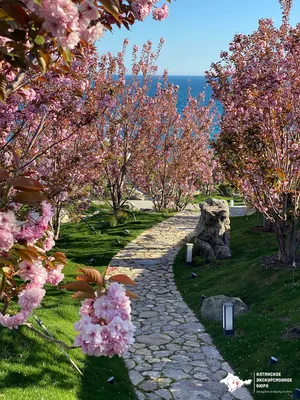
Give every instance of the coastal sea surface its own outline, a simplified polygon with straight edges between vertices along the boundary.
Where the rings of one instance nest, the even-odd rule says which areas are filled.
[[[186,105],[188,94],[188,90],[190,87],[192,96],[197,97],[200,93],[205,92],[205,104],[207,104],[211,98],[212,94],[212,88],[208,85],[204,76],[174,76],[169,76],[168,80],[169,82],[179,86],[177,108],[180,113]],[[216,119],[211,132],[211,138],[218,134],[220,130],[217,117]],[[162,79],[159,77],[154,77],[150,91],[150,95],[154,95],[157,81]],[[222,107],[220,103],[216,101],[216,105],[219,115],[222,115]]]
[[[205,103],[207,103],[211,97],[212,91],[210,87],[207,84],[206,80],[204,76],[169,76],[168,81],[173,84],[179,86],[178,99],[177,109],[180,113],[182,111],[186,104],[188,93],[188,89],[190,86],[192,96],[197,97],[199,93],[205,92]],[[155,87],[159,77],[155,77],[150,91],[150,95],[155,93]]]
[[[178,76],[172,75],[168,77],[168,82],[179,86],[178,95],[178,101],[177,106],[178,112],[182,112],[187,103],[188,93],[189,88],[191,89],[191,93],[193,97],[198,97],[199,93],[205,92],[205,99],[204,104],[208,104],[208,103],[211,98],[212,94],[212,90],[210,86],[206,82],[205,76]],[[156,85],[158,81],[163,83],[162,76],[155,76],[152,81],[149,92],[149,96],[154,96],[156,89]],[[211,138],[219,132],[219,126],[216,118],[216,120],[213,127],[211,133]],[[216,106],[219,114],[222,115],[222,107],[220,103],[216,101]],[[126,80],[130,81],[130,75],[126,75]]]

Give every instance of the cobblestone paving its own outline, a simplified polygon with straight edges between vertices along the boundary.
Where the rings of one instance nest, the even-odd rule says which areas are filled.
[[[135,342],[131,349],[124,358],[129,371],[129,375],[134,386],[139,400],[202,400],[229,400],[233,399],[248,400],[253,399],[246,388],[239,388],[230,395],[225,384],[219,381],[233,370],[222,358],[205,329],[185,303],[175,285],[172,267],[176,254],[186,239],[192,236],[200,214],[193,212],[183,212],[146,231],[115,256],[110,265],[119,267],[117,273],[125,273],[133,277],[137,284],[134,288],[134,292],[139,295],[141,299],[132,301],[133,315],[133,322],[136,327]]]

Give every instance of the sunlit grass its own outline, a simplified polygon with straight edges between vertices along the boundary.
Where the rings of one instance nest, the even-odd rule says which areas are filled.
[[[175,264],[175,277],[177,285],[185,300],[204,324],[223,356],[232,366],[239,377],[243,379],[253,379],[253,372],[277,371],[282,373],[282,377],[293,378],[293,383],[272,384],[272,390],[292,390],[300,385],[300,340],[292,341],[285,341],[281,338],[281,334],[287,327],[300,322],[300,272],[296,269],[295,278],[295,288],[292,284],[292,269],[280,270],[268,270],[261,264],[261,256],[275,253],[277,249],[275,235],[268,233],[255,232],[251,229],[262,222],[257,215],[249,217],[241,217],[231,218],[232,231],[231,236],[232,258],[228,260],[220,261],[214,266],[204,265],[200,257],[196,259],[201,266],[194,263],[193,267],[186,267],[184,262],[185,248],[178,255]],[[231,338],[223,336],[222,326],[221,322],[210,322],[200,317],[201,298],[202,294],[209,296],[222,294],[241,298],[250,308],[250,312],[246,315],[236,319],[236,335]],[[254,395],[254,399],[272,399],[281,400],[289,398],[288,394],[282,394],[276,393],[276,395],[264,394]],[[275,366],[268,367],[269,356],[275,356],[280,360]],[[197,279],[190,279],[192,271],[197,273]]]
[[[55,344],[49,343],[23,327],[17,330],[9,331],[4,328],[0,328],[1,340],[0,363],[0,399],[11,400],[92,400],[96,399],[127,400],[136,399],[124,362],[119,357],[107,358],[85,357],[78,349],[69,351],[69,354],[83,372],[83,378],[79,375]],[[131,214],[126,222],[113,228],[109,227],[108,222],[109,210],[102,210],[99,214],[87,220],[97,232],[95,235],[86,223],[63,225],[61,233],[61,238],[56,244],[55,250],[64,251],[70,260],[65,270],[65,282],[74,280],[76,273],[76,265],[90,265],[89,259],[94,258],[95,262],[92,266],[103,269],[117,252],[144,230],[165,219],[165,215],[152,213],[135,213],[135,218]],[[78,312],[80,301],[71,299],[71,293],[49,286],[47,295],[43,301],[43,308],[36,310],[36,314],[43,322],[54,337],[71,345],[74,337],[73,323],[79,319]],[[111,376],[115,376],[115,384],[108,384],[106,379]],[[129,231],[129,236],[124,233],[125,228]],[[33,326],[38,327],[32,317]]]

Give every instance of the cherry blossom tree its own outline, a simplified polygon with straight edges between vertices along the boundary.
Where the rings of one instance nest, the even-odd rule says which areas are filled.
[[[70,67],[72,59],[83,53],[84,49],[99,39],[104,35],[105,30],[112,30],[115,24],[119,29],[123,26],[128,29],[137,21],[142,21],[152,12],[154,20],[162,20],[168,16],[168,9],[165,3],[161,8],[156,6],[159,0],[101,0],[97,1],[87,0],[1,0],[0,5],[1,24],[0,29],[0,101],[5,102],[6,98],[21,87],[25,85],[26,71],[30,70],[35,73],[31,75],[31,80],[36,79],[41,73],[45,73],[48,69],[57,68],[62,60]]]
[[[153,101],[150,128],[150,133],[147,145],[147,149],[140,158],[137,168],[132,169],[132,174],[136,177],[139,187],[153,199],[154,206],[157,212],[169,207],[174,207],[178,210],[184,209],[191,199],[199,183],[209,183],[212,179],[212,154],[209,148],[210,131],[213,125],[213,114],[212,104],[204,106],[204,94],[199,95],[199,98],[194,98],[189,93],[187,104],[182,113],[177,112],[178,87],[167,83],[167,74],[165,73],[164,84],[158,83],[156,94]]]
[[[0,106],[0,122],[2,129],[1,136],[2,150],[6,166],[10,166],[11,158],[11,149],[20,155],[21,164],[20,168],[25,170],[29,168],[32,173],[43,182],[45,194],[55,207],[55,222],[59,221],[60,212],[63,202],[73,200],[75,189],[81,187],[88,182],[87,178],[92,172],[92,166],[100,159],[92,154],[92,149],[98,140],[96,136],[84,129],[91,121],[96,113],[100,113],[104,110],[100,106],[91,104],[89,92],[92,88],[98,66],[98,57],[96,51],[91,49],[85,51],[85,58],[74,61],[73,71],[60,74],[63,64],[59,71],[51,70],[29,88],[19,90],[9,98],[7,104]],[[59,224],[55,223],[55,236],[58,236]],[[105,94],[101,92],[97,94],[99,102]],[[91,106],[95,110],[94,115]]]
[[[102,102],[107,105],[107,109],[96,119],[92,129],[98,134],[100,146],[97,153],[101,155],[101,162],[98,175],[95,175],[94,187],[101,185],[104,190],[108,189],[113,210],[116,214],[125,202],[135,185],[133,174],[129,183],[128,179],[130,169],[135,168],[142,154],[147,148],[151,137],[152,111],[151,105],[153,101],[149,95],[151,80],[157,69],[156,61],[164,40],[162,39],[155,54],[152,50],[152,44],[149,40],[143,47],[139,57],[138,52],[138,47],[134,45],[133,54],[133,61],[130,79],[126,79],[126,69],[124,63],[124,57],[128,41],[124,41],[124,49],[115,58],[110,54],[103,56],[100,64],[107,65],[107,69],[102,70],[106,73],[106,79],[112,83]],[[97,96],[97,87],[100,90],[102,78],[100,73],[95,83],[95,93]]]
[[[290,27],[288,17],[292,1],[280,2],[285,6],[282,25],[277,29],[270,19],[259,20],[258,30],[250,35],[237,34],[230,45],[229,52],[221,52],[221,61],[212,65],[208,75],[209,82],[212,87],[214,98],[220,100],[225,110],[221,123],[221,132],[214,144],[219,160],[227,179],[238,188],[248,202],[266,218],[275,224],[279,250],[279,260],[289,264],[294,258],[299,240],[297,236],[297,221],[299,217],[300,187],[300,137],[299,118],[300,72],[299,68],[300,50],[298,40],[300,33],[300,26]]]
[[[67,261],[65,255],[57,252],[47,256],[47,252],[55,245],[51,222],[54,212],[49,200],[53,202],[66,191],[88,180],[87,174],[92,174],[88,167],[94,166],[87,160],[92,160],[94,164],[100,162],[92,153],[93,146],[98,142],[98,137],[84,130],[96,115],[105,111],[104,92],[100,92],[96,97],[88,96],[89,90],[93,90],[94,73],[99,71],[97,59],[91,49],[87,49],[86,56],[81,63],[79,58],[75,62],[73,72],[61,75],[54,70],[49,71],[30,88],[22,88],[9,97],[6,105],[0,104],[0,115],[1,132],[0,141],[0,302],[3,306],[0,311],[0,325],[13,330],[24,325],[46,339],[69,348],[73,348],[35,329],[27,320],[41,303],[46,292],[44,287],[46,283],[58,285],[64,277],[63,268]],[[87,354],[111,356],[115,354],[121,355],[133,341],[133,326],[130,321],[130,303],[126,292],[117,282],[128,283],[128,277],[114,277],[115,284],[110,287],[105,286],[109,281],[96,270],[85,268],[76,283],[64,285],[65,289],[76,290],[75,298],[95,298],[95,311],[90,320],[86,308],[81,309],[81,320],[78,326],[79,335],[74,343],[74,347],[80,347]],[[97,300],[103,297],[112,307],[110,315],[98,317],[100,311]],[[83,342],[92,328],[97,340],[93,345],[85,346]],[[16,302],[19,309],[16,313],[7,313],[8,306]],[[87,167],[83,173],[80,169],[83,165]],[[89,283],[96,285],[95,289]]]
[[[91,179],[91,172],[99,166],[103,147],[102,138],[97,128],[94,134],[86,129],[94,121],[104,121],[99,115],[106,115],[108,107],[113,112],[120,97],[120,88],[115,84],[112,72],[105,69],[106,65],[98,62],[93,43],[103,35],[106,29],[111,30],[113,25],[129,27],[137,20],[143,21],[152,11],[154,20],[162,20],[168,16],[167,6],[156,7],[157,0],[148,1],[106,0],[95,1],[85,0],[1,0],[0,5],[0,128],[0,303],[4,306],[0,311],[0,325],[14,330],[23,325],[48,340],[70,347],[35,329],[27,320],[35,309],[40,306],[45,293],[45,283],[57,285],[63,278],[63,268],[67,261],[64,254],[57,252],[49,256],[46,252],[52,249],[55,244],[51,227],[53,208],[48,201],[61,202],[64,192],[70,199],[70,191]],[[105,279],[105,274],[90,268],[81,268],[77,281],[63,287],[77,292],[72,297],[84,299],[80,313],[81,318],[75,328],[80,332],[75,341],[75,347],[80,347],[85,354],[113,356],[123,354],[133,341],[133,326],[131,322],[129,297],[137,297],[117,283],[133,284],[129,277],[118,275]],[[8,304],[18,303],[19,311],[12,315],[7,313]],[[143,56],[154,60],[156,56],[150,55],[150,51]],[[124,73],[119,83],[125,86]],[[107,282],[113,282],[108,288]],[[136,65],[137,70],[143,66]]]

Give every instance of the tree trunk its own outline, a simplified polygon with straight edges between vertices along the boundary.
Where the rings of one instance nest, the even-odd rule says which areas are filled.
[[[266,232],[273,232],[275,229],[274,224],[269,220],[264,217],[263,218],[263,231]]]
[[[112,203],[113,213],[116,217],[117,215],[117,214],[120,209],[120,207],[121,203],[120,198],[116,184],[113,184],[113,185],[109,187],[111,200]]]
[[[54,235],[54,239],[57,240],[59,239],[60,229],[61,223],[61,219],[62,203],[60,202],[56,205],[54,213],[53,227]]]
[[[277,240],[279,248],[278,259],[286,264],[291,264],[293,261],[296,254],[297,248],[299,244],[299,238],[297,234],[296,227],[297,223],[295,219],[292,219],[289,224],[285,221],[281,221],[276,228],[276,232]]]

